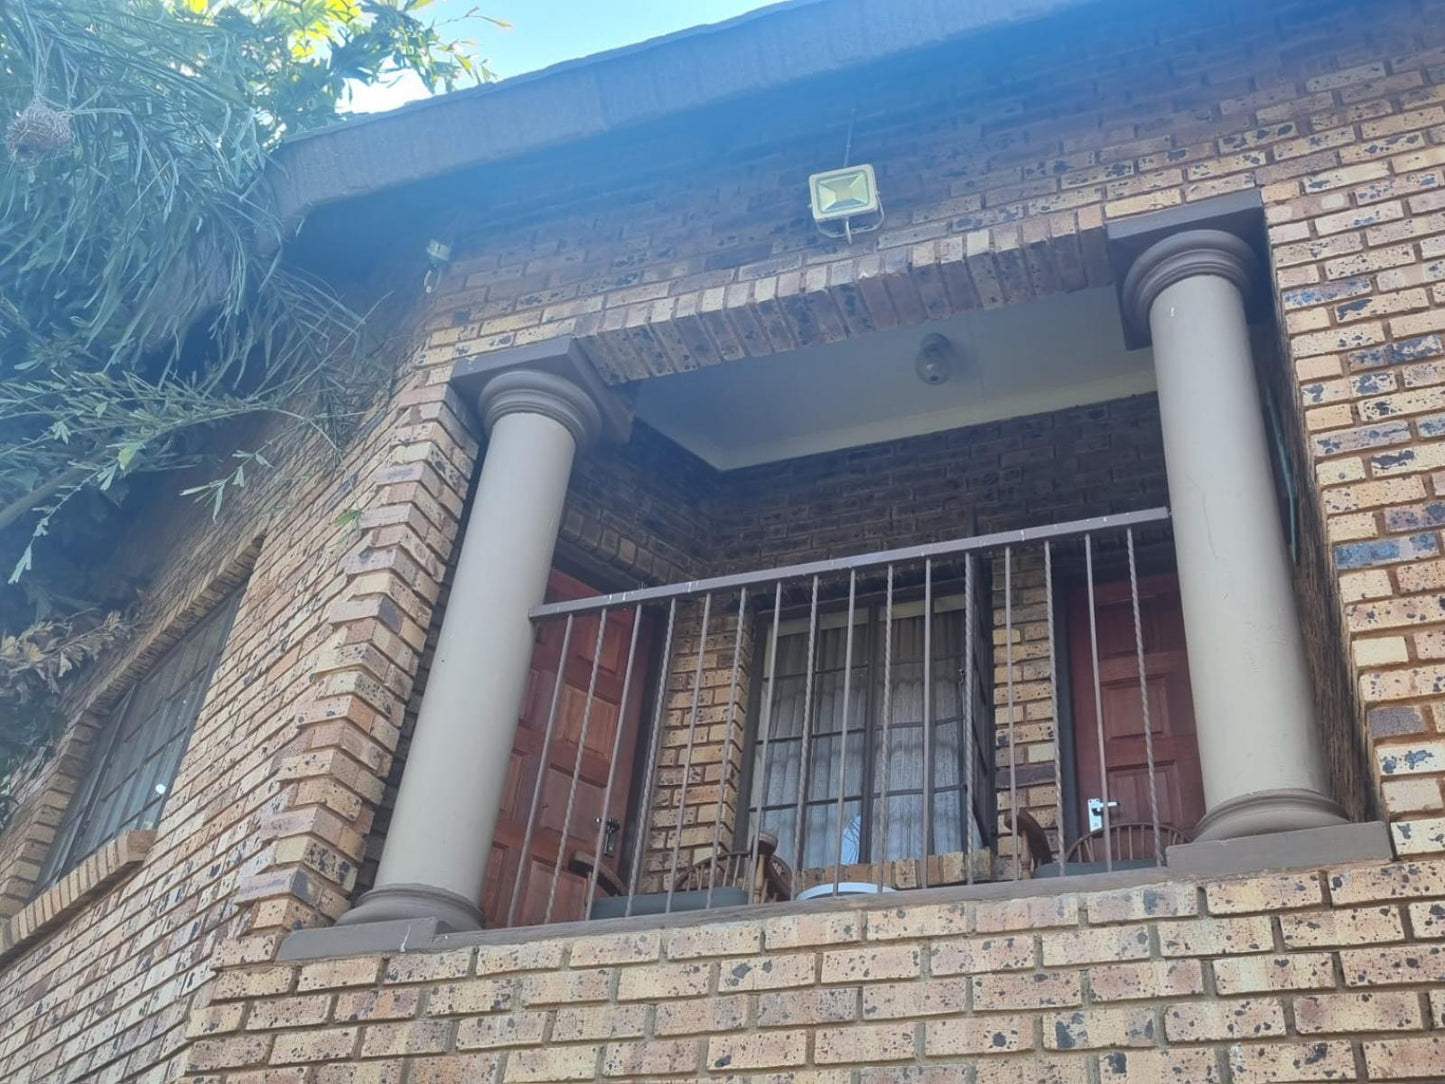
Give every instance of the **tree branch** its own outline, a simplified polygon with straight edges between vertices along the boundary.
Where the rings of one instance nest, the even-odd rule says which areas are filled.
[[[26,513],[48,498],[67,486],[77,484],[85,479],[91,472],[87,467],[73,467],[55,476],[23,497],[19,498],[0,510],[0,531],[5,530]]]

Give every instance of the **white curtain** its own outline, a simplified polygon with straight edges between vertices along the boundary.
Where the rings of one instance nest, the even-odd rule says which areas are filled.
[[[935,614],[930,678],[933,689],[933,846],[924,847],[923,615],[896,616],[892,622],[891,707],[888,720],[884,716],[884,627],[878,613],[861,612],[853,632],[853,663],[846,734],[843,724],[844,670],[847,637],[843,618],[835,616],[817,629],[812,718],[806,743],[803,736],[808,629],[788,626],[779,636],[772,691],[764,677],[760,700],[760,728],[753,750],[752,810],[762,797],[762,828],[779,837],[779,853],[791,863],[798,856],[796,826],[803,758],[807,757],[801,868],[830,866],[838,858],[839,757],[843,757],[843,864],[964,850],[962,711],[960,671],[963,647],[961,610]],[[868,801],[870,853],[863,853],[865,736],[871,732],[873,774]],[[969,824],[976,845],[979,841],[977,826]],[[766,751],[760,729],[767,722]],[[885,771],[888,799],[884,809]]]

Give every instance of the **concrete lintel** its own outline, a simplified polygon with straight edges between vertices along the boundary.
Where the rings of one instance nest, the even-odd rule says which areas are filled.
[[[566,379],[577,385],[594,401],[601,417],[603,439],[623,444],[629,438],[633,407],[605,384],[575,338],[569,336],[466,357],[455,363],[450,383],[475,410],[482,391],[496,377],[508,371],[528,369],[549,373]]]
[[[1169,871],[1186,876],[1218,876],[1278,870],[1321,868],[1368,861],[1390,861],[1394,858],[1388,828],[1383,822],[1375,821],[1175,845],[1167,849],[1166,859]]]
[[[1150,344],[1150,333],[1147,323],[1131,319],[1124,305],[1122,290],[1129,271],[1136,260],[1158,242],[1174,234],[1198,230],[1217,230],[1237,236],[1248,244],[1266,273],[1245,298],[1251,319],[1262,319],[1273,311],[1268,296],[1267,269],[1271,266],[1262,198],[1257,189],[1249,189],[1111,222],[1106,227],[1109,258],[1123,314],[1126,347],[1134,350]]]
[[[439,922],[434,918],[418,918],[301,929],[291,932],[282,942],[277,955],[278,961],[286,962],[377,953],[401,952],[432,948],[438,936]]]

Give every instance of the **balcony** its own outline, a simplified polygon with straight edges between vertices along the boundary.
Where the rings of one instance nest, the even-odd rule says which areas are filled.
[[[704,374],[677,394],[723,418],[747,410],[720,397],[768,387],[775,448],[760,458],[735,448],[705,500],[713,512],[673,533],[709,547],[684,563],[699,579],[606,594],[566,546],[577,454],[604,440],[629,447],[629,402],[604,387],[574,344],[528,346],[459,370],[458,387],[476,397],[489,440],[448,606],[374,882],[340,924],[374,929],[426,919],[442,931],[513,927],[942,887],[994,892],[1028,879],[1218,869],[1220,861],[1345,860],[1335,833],[1362,804],[1333,784],[1322,747],[1359,742],[1345,713],[1320,714],[1312,686],[1337,684],[1343,673],[1318,615],[1304,634],[1272,469],[1283,466],[1264,423],[1246,323],[1255,252],[1234,232],[1164,228],[1124,239],[1138,258],[1121,291],[1131,336],[1152,344],[1158,396],[1105,402],[1113,387],[1052,340],[1012,356],[1054,358],[1027,401],[1055,413],[1014,419],[1018,434],[1010,507],[980,497],[1010,487],[969,467],[1018,398],[892,419],[893,441],[934,449],[900,477],[860,465],[893,452],[872,423],[808,437],[823,447],[791,475],[788,417],[813,406],[777,358],[733,382]],[[610,518],[639,527],[627,487],[685,452],[583,469],[580,494],[605,540]],[[1113,293],[1080,299],[1078,342],[1104,343],[1099,366],[1128,353],[1117,330],[1099,339],[1116,303]],[[830,361],[871,375],[877,351],[918,334],[903,328],[891,339],[856,343]],[[997,352],[1029,333],[1055,337],[1066,324],[1013,309]],[[694,497],[678,478],[646,498],[657,518]],[[1037,456],[1032,437],[1061,419],[1068,453]],[[1096,457],[1122,440],[1128,458],[1097,466]],[[828,410],[888,408],[846,396]],[[1135,438],[1157,450],[1147,461],[1128,442]],[[632,583],[658,580],[655,560]],[[891,548],[858,555],[873,539]]]
[[[1160,589],[1172,564],[1167,509],[1153,510],[770,569],[618,594],[551,601],[533,610],[537,646],[491,858],[483,910],[490,928],[975,883],[1163,864],[1165,846],[1184,839],[1202,810],[1187,671],[1179,646],[1177,598]],[[1043,759],[1054,743],[1027,740],[1049,732],[1061,680],[1077,681],[1078,733],[1095,737],[1098,749],[1075,750],[1098,828],[1065,809],[1062,757]],[[1088,632],[1069,665],[1055,615]],[[576,583],[554,576],[554,594]],[[1056,607],[1056,584],[1069,595]]]

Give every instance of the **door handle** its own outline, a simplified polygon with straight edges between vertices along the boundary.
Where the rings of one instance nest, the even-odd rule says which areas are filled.
[[[1087,802],[1089,828],[1091,832],[1101,830],[1104,826],[1104,817],[1105,803],[1100,797],[1090,797]],[[1107,803],[1110,812],[1119,808],[1119,802],[1112,800]]]
[[[621,828],[621,822],[614,818],[609,818],[604,821],[600,818],[596,818],[597,823],[603,826],[604,830],[602,852],[604,857],[615,857],[618,839]]]

